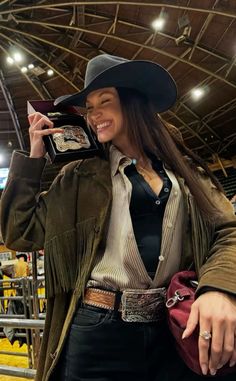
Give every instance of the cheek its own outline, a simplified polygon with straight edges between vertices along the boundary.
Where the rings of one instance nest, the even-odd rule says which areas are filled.
[[[86,120],[87,126],[93,130],[93,132],[97,133],[96,132],[96,130],[92,123],[92,122],[88,116],[87,116]]]
[[[89,126],[94,133],[96,133],[96,130],[90,123]]]
[[[120,106],[121,105],[116,105],[116,107],[114,107],[113,112],[113,113],[116,117],[117,120],[122,127],[123,123],[123,117],[122,112]]]
[[[121,113],[118,114],[117,122],[118,120],[119,129],[123,130],[122,129],[124,128],[123,123],[123,117]]]

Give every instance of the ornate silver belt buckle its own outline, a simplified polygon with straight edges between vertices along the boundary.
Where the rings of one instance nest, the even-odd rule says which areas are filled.
[[[129,322],[153,322],[163,320],[164,316],[166,288],[162,288],[141,290],[128,289],[123,292],[121,300],[122,306],[122,320]]]

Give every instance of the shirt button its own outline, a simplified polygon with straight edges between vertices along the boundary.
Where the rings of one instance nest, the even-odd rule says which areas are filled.
[[[159,261],[163,261],[164,260],[164,256],[162,255],[159,256]]]
[[[175,191],[174,194],[174,196],[177,196],[178,195],[178,191]]]
[[[95,225],[94,228],[95,235],[96,233],[97,235],[100,231],[100,227]]]
[[[168,224],[167,222],[167,227],[170,228],[172,228],[173,224],[169,222]]]
[[[165,187],[164,190],[164,192],[167,192],[165,193],[169,192],[169,188]]]
[[[155,203],[156,205],[160,205],[161,201],[160,200],[156,200]]]

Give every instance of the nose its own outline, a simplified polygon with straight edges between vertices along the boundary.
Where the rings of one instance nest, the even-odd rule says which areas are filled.
[[[102,114],[102,111],[100,107],[99,106],[97,107],[92,107],[94,108],[90,111],[89,116],[89,117],[92,122],[96,122],[97,121],[101,118]]]

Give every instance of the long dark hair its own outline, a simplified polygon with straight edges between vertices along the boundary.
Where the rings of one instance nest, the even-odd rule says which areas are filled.
[[[200,158],[185,145],[180,133],[173,132],[174,130],[155,113],[151,104],[143,94],[133,89],[121,88],[117,88],[120,99],[124,120],[124,125],[127,130],[128,138],[140,152],[141,155],[149,153],[161,160],[177,175],[183,178],[195,199],[198,207],[206,219],[213,221],[220,213],[219,209],[213,203],[202,183],[200,173],[209,177],[218,190],[223,191],[222,187],[202,159]],[[199,168],[203,169],[201,172]]]

